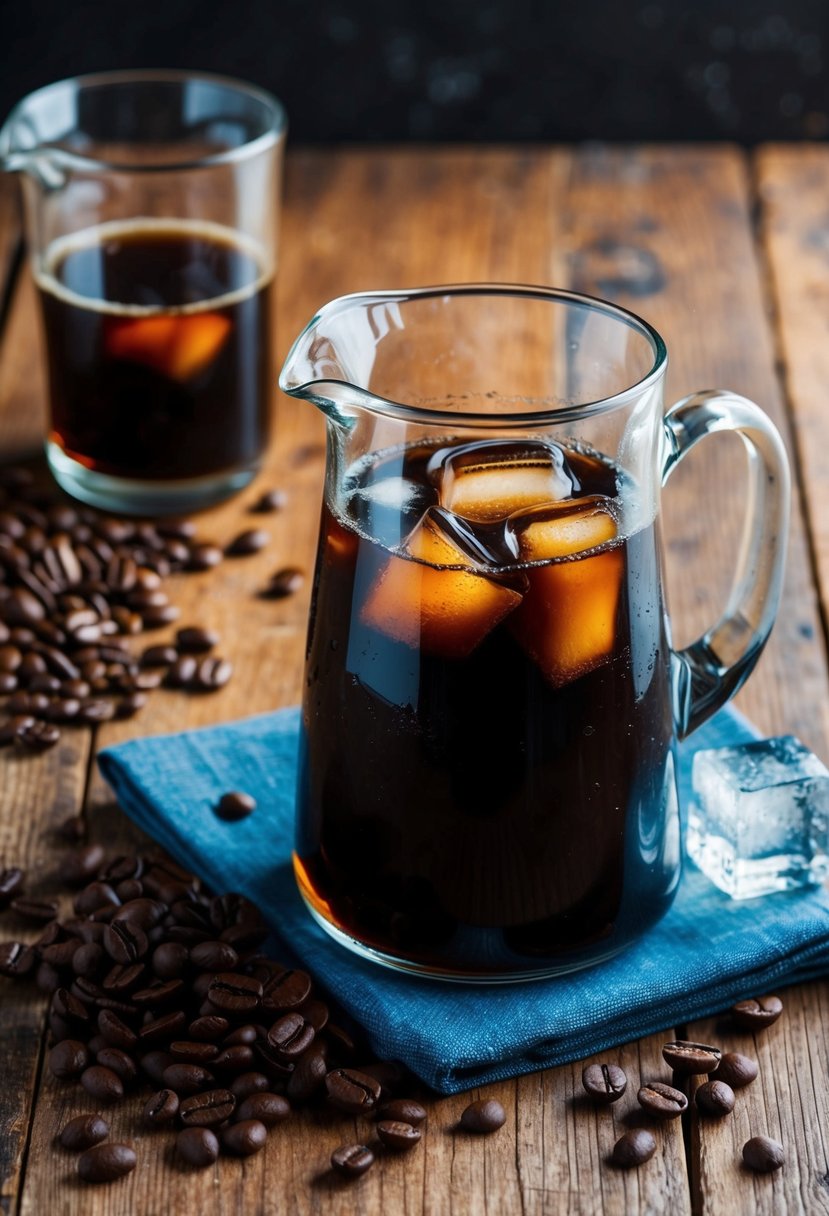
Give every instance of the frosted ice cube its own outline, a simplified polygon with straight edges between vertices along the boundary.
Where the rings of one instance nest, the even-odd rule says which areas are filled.
[[[794,736],[785,736],[732,747],[700,751],[694,756],[692,780],[694,799],[689,811],[687,853],[712,882],[737,900],[822,882],[829,874],[829,769]]]
[[[408,558],[390,555],[359,613],[362,622],[411,647],[420,647],[423,653],[449,658],[462,658],[472,652],[490,631],[521,602],[521,595],[513,583],[493,577],[499,567],[495,555],[490,555],[477,537],[442,508],[433,507],[426,511],[404,544]]]
[[[616,641],[617,613],[624,567],[622,548],[599,548],[617,537],[617,526],[613,501],[599,495],[517,512],[506,524],[521,562],[545,561],[549,564],[527,568],[528,588],[520,608],[509,623],[517,640],[554,686],[560,687],[603,664],[612,655]],[[594,555],[579,558],[578,554],[598,549]]]
[[[411,531],[428,507],[436,503],[437,495],[433,487],[419,482],[410,481],[400,475],[390,475],[359,487],[352,492],[349,501],[348,510],[361,532],[387,547],[396,548]]]
[[[525,441],[486,440],[453,448],[437,454],[430,463],[429,473],[439,485],[441,506],[469,520],[486,522],[502,519],[523,508],[555,502],[569,497],[579,489],[578,481],[569,467],[563,450],[555,444],[529,440]]]

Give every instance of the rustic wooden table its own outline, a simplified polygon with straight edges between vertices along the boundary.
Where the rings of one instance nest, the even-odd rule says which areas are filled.
[[[296,152],[289,157],[279,284],[278,355],[320,303],[350,290],[485,279],[563,285],[614,299],[644,314],[660,329],[670,346],[669,400],[696,388],[729,386],[759,401],[786,435],[796,472],[789,562],[781,614],[771,643],[739,703],[766,733],[795,732],[824,758],[829,754],[825,610],[829,593],[829,418],[824,399],[829,373],[829,148],[768,146],[749,156],[731,147],[646,147],[618,149],[590,146],[575,150],[443,149]],[[762,1080],[741,1094],[734,1115],[720,1123],[674,1122],[660,1133],[660,1152],[643,1170],[623,1174],[606,1165],[624,1110],[595,1110],[579,1101],[581,1063],[489,1087],[509,1113],[504,1130],[484,1140],[454,1137],[450,1130],[469,1097],[435,1100],[422,1146],[405,1160],[389,1160],[350,1189],[334,1183],[323,1167],[343,1133],[303,1116],[278,1129],[264,1153],[244,1164],[227,1160],[200,1174],[178,1172],[165,1149],[147,1142],[129,1179],[98,1191],[82,1188],[51,1141],[65,1117],[89,1106],[73,1087],[60,1087],[44,1069],[45,1001],[25,984],[0,990],[0,1211],[35,1216],[59,1213],[456,1213],[787,1213],[829,1211],[829,988],[823,981],[788,990],[785,1016],[763,1036],[731,1036],[729,1043],[759,1059]],[[118,844],[137,840],[91,763],[97,748],[140,733],[165,732],[291,704],[299,698],[308,592],[276,603],[256,599],[254,590],[277,565],[312,565],[323,464],[323,425],[311,407],[282,398],[277,404],[276,440],[259,482],[246,495],[203,516],[202,531],[223,542],[236,533],[257,490],[277,484],[289,493],[289,507],[267,520],[272,546],[247,562],[181,580],[174,593],[185,619],[200,619],[221,631],[237,674],[224,691],[206,699],[160,692],[133,722],[104,724],[95,732],[65,730],[59,746],[36,759],[0,758],[0,860],[23,865],[46,883],[59,855],[53,828],[82,809],[93,836]],[[729,584],[744,493],[740,445],[713,442],[681,466],[664,498],[670,600],[677,642],[687,641],[715,618]],[[27,273],[17,273],[18,231],[13,183],[0,191],[0,278],[5,285],[0,352],[0,452],[4,461],[34,455],[42,432],[45,388],[33,289]],[[787,1147],[787,1166],[775,1176],[751,1176],[739,1164],[743,1141],[759,1131],[780,1139]],[[661,1035],[626,1045],[618,1053],[634,1078],[661,1067]],[[713,1021],[670,1028],[670,1034],[706,1041],[718,1034]],[[136,1112],[127,1104],[114,1115],[114,1131],[133,1139]]]

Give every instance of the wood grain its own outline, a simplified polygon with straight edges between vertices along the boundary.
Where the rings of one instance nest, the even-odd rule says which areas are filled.
[[[21,236],[21,218],[18,181],[12,174],[1,174],[0,179],[0,319],[8,301],[7,294],[12,278],[12,272],[18,258]]]
[[[596,291],[641,311],[662,330],[672,351],[671,397],[716,383],[749,394],[786,426],[751,225],[751,190],[744,157],[730,149],[590,149],[578,151],[389,150],[298,153],[290,156],[279,289],[277,358],[321,303],[348,290],[479,279],[551,282]],[[619,1050],[631,1078],[624,1102],[611,1111],[586,1107],[580,1096],[581,1063],[486,1088],[506,1105],[508,1125],[492,1139],[465,1138],[452,1130],[469,1096],[432,1101],[425,1141],[410,1158],[384,1161],[354,1188],[338,1183],[325,1167],[332,1147],[369,1129],[306,1113],[271,1135],[266,1152],[244,1164],[227,1160],[200,1175],[183,1172],[170,1157],[169,1138],[139,1137],[140,1168],[122,1184],[92,1192],[73,1181],[72,1162],[51,1147],[62,1120],[92,1103],[43,1076],[29,1134],[29,1112],[41,1041],[42,1004],[35,998],[4,999],[0,1031],[20,1046],[12,1055],[15,1082],[0,1093],[5,1210],[27,1213],[248,1212],[458,1214],[476,1211],[554,1214],[689,1212],[691,1168],[696,1210],[726,1213],[738,1122],[724,1132],[701,1128],[688,1161],[679,1124],[658,1130],[659,1152],[644,1170],[623,1175],[606,1165],[613,1141],[636,1115],[635,1093],[640,1081],[665,1076],[658,1035]],[[244,496],[199,517],[201,531],[223,543],[252,520],[245,509],[263,487],[278,484],[290,495],[285,511],[263,519],[272,543],[256,557],[227,562],[212,575],[180,577],[173,586],[184,624],[197,620],[218,629],[237,675],[223,692],[203,698],[159,692],[136,720],[102,727],[95,744],[227,719],[293,702],[298,698],[309,588],[287,601],[263,601],[255,592],[277,565],[312,566],[321,488],[323,426],[311,407],[282,398],[276,407],[276,440],[260,479]],[[736,535],[721,524],[741,511],[740,469],[727,442],[714,441],[674,477],[665,496],[673,615],[680,639],[701,631],[724,603]],[[784,618],[744,697],[745,707],[767,731],[795,730],[814,746],[825,744],[826,673],[802,520],[796,509]],[[824,1014],[827,993],[815,985],[799,990],[798,1043],[785,1031],[768,1034],[762,1077],[748,1099],[784,1112],[795,1099],[793,1066],[800,1062],[802,1115],[788,1113],[798,1164],[775,1180],[738,1179],[741,1197],[774,1196],[776,1211],[820,1195],[813,1178],[825,1149],[825,1042],[810,1066],[802,1050]],[[66,732],[67,750],[26,762],[0,795],[2,855],[50,868],[56,847],[47,827],[83,802],[90,736]],[[24,450],[39,434],[42,398],[33,291],[23,284],[8,322],[0,365],[0,440],[4,450]],[[139,837],[115,808],[101,780],[93,776],[85,802],[93,832],[115,846]],[[126,1104],[113,1115],[114,1135],[137,1138],[135,1106]],[[19,1192],[19,1163],[27,1151],[25,1184]]]

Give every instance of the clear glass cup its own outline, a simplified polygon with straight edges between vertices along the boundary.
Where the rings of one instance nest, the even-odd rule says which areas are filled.
[[[26,239],[44,326],[50,400],[46,456],[58,484],[80,500],[115,511],[152,514],[185,511],[215,502],[246,485],[257,471],[268,440],[271,406],[272,297],[278,245],[278,217],[286,118],[278,100],[243,82],[183,71],[100,73],[52,84],[29,95],[16,106],[0,132],[0,166],[21,173]]]
[[[475,284],[349,296],[322,307],[295,343],[280,377],[282,389],[321,408],[328,423],[328,466],[308,644],[298,790],[295,871],[311,914],[342,944],[386,965],[453,980],[504,981],[556,974],[609,958],[647,930],[669,908],[680,878],[680,845],[675,766],[675,745],[733,695],[750,673],[769,634],[780,599],[789,493],[787,458],[779,435],[761,409],[730,391],[698,392],[662,414],[666,345],[650,324],[612,304],[561,290]],[[672,649],[663,596],[659,528],[661,486],[679,461],[703,439],[725,429],[739,434],[749,454],[744,536],[723,618],[686,649]]]

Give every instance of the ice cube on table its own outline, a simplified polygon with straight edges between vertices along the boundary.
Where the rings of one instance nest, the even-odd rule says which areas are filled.
[[[624,562],[621,548],[599,548],[617,537],[617,524],[613,500],[598,496],[587,497],[524,511],[511,516],[507,526],[513,538],[513,544],[522,562],[546,561],[551,564],[527,568],[528,589],[509,626],[520,644],[555,687],[560,687],[598,667],[612,654],[616,639],[616,621]],[[596,549],[600,551],[584,558],[576,555]]]
[[[405,552],[413,558],[390,555],[368,596],[360,613],[361,622],[428,655],[460,659],[471,653],[494,627],[521,603],[520,591],[490,575],[497,574],[497,563],[488,561],[488,554],[479,540],[448,513],[437,506],[427,510],[405,542]],[[460,569],[434,568],[448,566],[464,567]]]
[[[713,883],[735,899],[744,899],[822,882],[829,874],[829,769],[794,736],[784,736],[731,747],[699,751],[694,757],[692,777],[693,799],[689,812],[686,848],[689,856]]]
[[[530,441],[514,442],[499,440],[489,440],[454,448],[435,466],[430,466],[430,474],[439,484],[440,502],[443,507],[469,520],[485,522],[503,519],[517,511],[530,506],[555,502],[568,497],[579,488],[577,479],[570,469],[563,450],[555,444]]]

